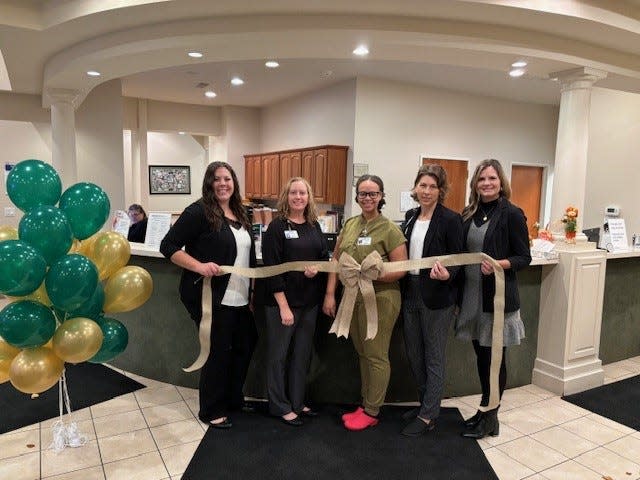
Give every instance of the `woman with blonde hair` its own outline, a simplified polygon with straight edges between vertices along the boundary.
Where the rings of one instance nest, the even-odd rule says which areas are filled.
[[[289,272],[266,279],[266,322],[268,353],[267,358],[267,384],[270,414],[281,418],[282,422],[291,426],[303,426],[302,416],[315,416],[316,412],[304,404],[307,371],[309,366],[318,310],[324,288],[323,278],[314,267],[307,267],[304,272]],[[263,237],[262,248],[264,266],[276,265],[292,261],[321,261],[329,259],[327,244],[317,221],[317,213],[310,184],[305,178],[295,177],[289,180],[282,190],[278,201],[276,218],[270,223]],[[287,364],[289,350],[292,354]]]
[[[522,210],[510,202],[511,188],[501,165],[495,158],[481,161],[471,178],[469,203],[462,212],[465,252],[483,252],[498,261],[504,271],[505,281],[505,306],[502,361],[499,376],[499,392],[501,397],[505,388],[507,374],[505,354],[507,346],[518,345],[525,336],[524,324],[520,316],[520,307],[516,271],[528,266],[531,260],[526,219]],[[477,367],[482,393],[480,408],[476,414],[466,421],[463,436],[478,439],[490,435],[499,435],[498,408],[487,411],[483,408],[489,404],[491,358],[495,285],[494,265],[485,260],[479,265],[466,265],[464,271],[464,288],[460,310],[456,325],[456,338],[472,342],[477,360]]]

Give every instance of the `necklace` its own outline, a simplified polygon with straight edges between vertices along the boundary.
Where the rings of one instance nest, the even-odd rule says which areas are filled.
[[[377,216],[371,219],[367,220],[364,226],[359,235],[359,237],[367,237],[368,235],[368,227],[369,223],[377,219],[379,215],[377,215]],[[364,219],[364,215],[362,218]]]
[[[497,205],[495,205],[488,211],[487,211],[479,205],[479,210],[480,208],[482,215],[483,213],[482,221],[485,222],[487,221],[489,217],[495,209]]]

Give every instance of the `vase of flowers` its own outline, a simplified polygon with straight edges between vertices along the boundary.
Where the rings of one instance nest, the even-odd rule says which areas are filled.
[[[577,230],[577,225],[578,209],[569,205],[566,209],[562,219],[562,223],[564,224],[565,238],[566,243],[575,243],[576,232]]]

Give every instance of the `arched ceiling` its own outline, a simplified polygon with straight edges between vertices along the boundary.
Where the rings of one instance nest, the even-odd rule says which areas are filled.
[[[640,93],[640,3],[636,0],[393,0],[326,0],[319,2],[292,0],[215,0],[119,1],[115,0],[0,0],[0,48],[14,92],[39,94],[50,89],[78,90],[80,99],[99,83],[121,77],[125,95],[181,102],[217,105],[263,105],[334,82],[363,75],[435,86],[531,102],[558,103],[559,89],[548,77],[554,72],[585,66],[608,71],[608,77],[597,85]],[[515,80],[506,75],[511,63],[520,57],[530,62],[525,77]],[[353,58],[352,49],[365,42],[371,51],[366,59]],[[197,83],[208,83],[219,95],[213,100],[205,99]],[[276,72],[266,71],[261,64],[268,58],[277,58],[283,66]],[[228,83],[232,75],[241,75],[246,83],[240,88],[231,88]],[[189,59],[185,52],[194,49],[206,54],[202,60]],[[86,70],[97,70],[103,74],[98,79],[87,77]]]

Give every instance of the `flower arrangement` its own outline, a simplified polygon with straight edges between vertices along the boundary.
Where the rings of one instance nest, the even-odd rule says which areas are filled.
[[[562,218],[562,223],[564,223],[564,227],[565,233],[575,233],[577,228],[578,209],[572,206],[566,207],[565,213]]]

